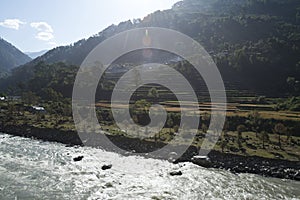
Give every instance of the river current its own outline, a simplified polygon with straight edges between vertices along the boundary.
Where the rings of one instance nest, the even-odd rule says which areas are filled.
[[[203,168],[190,163],[173,164],[165,161],[134,156],[122,156],[118,154],[88,147],[67,147],[63,144],[46,142],[19,137],[15,137],[1,133],[0,138],[0,199],[90,199],[185,199],[254,199],[300,199],[300,182],[273,178],[268,178],[251,174],[234,174],[224,170]],[[170,171],[182,171],[182,176],[169,176]],[[84,156],[83,160],[76,162],[72,161],[75,156]],[[112,169],[102,170],[102,166],[112,164]]]

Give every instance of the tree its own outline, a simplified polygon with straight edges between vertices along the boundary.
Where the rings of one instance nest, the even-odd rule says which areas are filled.
[[[287,127],[286,136],[286,143],[289,144],[290,144],[291,136],[291,135],[293,128],[289,127],[288,129]]]
[[[7,108],[9,116],[14,116],[15,111],[16,113],[16,108],[14,103],[8,103],[8,107]]]
[[[205,112],[201,117],[201,121],[204,122],[209,122],[210,118],[211,117],[209,113]]]
[[[150,103],[144,99],[140,99],[142,100],[137,100],[131,108],[134,113],[146,113],[148,110],[150,106]]]
[[[260,128],[261,123],[260,114],[256,111],[252,111],[249,115],[249,117],[248,115],[249,120],[247,120],[248,125],[250,126],[251,130],[255,132],[256,137],[258,137],[258,132]]]
[[[242,147],[242,131],[243,133],[246,129],[247,128],[243,125],[238,125],[237,128],[237,134],[238,132],[237,141],[238,145],[241,150]]]
[[[220,147],[221,146],[222,153],[224,153],[224,150],[228,143],[228,141],[226,140],[222,140],[221,143]]]
[[[298,90],[298,86],[297,88],[299,81],[294,77],[288,77],[286,81],[288,85],[290,90],[292,93],[297,91]]]
[[[6,99],[7,95],[7,94],[2,92],[0,92],[0,97],[5,97]]]
[[[238,125],[236,130],[237,130],[238,135],[242,138],[242,134],[246,129],[245,125]]]
[[[269,136],[267,132],[266,131],[262,131],[260,135],[260,139],[262,140],[263,144],[263,149],[265,149],[265,142],[268,142],[269,140]]]
[[[43,96],[49,101],[60,101],[63,97],[61,93],[55,91],[54,89],[50,88],[45,88],[43,91]]]
[[[173,128],[175,133],[178,133],[179,129],[179,126],[177,125],[176,124]]]
[[[169,127],[169,131],[171,134],[171,129],[173,125],[173,121],[171,117],[168,117],[167,124],[167,126]]]
[[[237,139],[237,143],[240,150],[242,147],[242,140],[241,135],[238,135]]]
[[[201,129],[203,133],[206,133],[208,129],[207,125],[203,123],[201,126]]]
[[[137,101],[132,105],[130,105],[130,112],[132,116],[132,118],[134,118],[137,120],[134,120],[135,122],[141,125],[147,125],[150,119],[148,114],[149,110],[151,104],[147,101],[144,99],[142,99]]]
[[[153,102],[157,102],[159,97],[159,94],[156,88],[152,87],[149,91],[147,95],[148,98],[152,99]]]
[[[277,123],[274,128],[274,131],[277,135],[278,133],[278,145],[281,149],[282,148],[281,143],[281,135],[286,133],[287,129],[282,123]]]
[[[34,104],[38,103],[39,99],[39,97],[34,93],[30,91],[28,92],[24,92],[22,96],[22,101],[26,104]]]
[[[246,46],[244,46],[240,49],[235,50],[233,57],[232,65],[233,63],[233,68],[237,69],[238,71],[243,70],[243,67],[245,67],[249,66],[249,59],[246,52]]]

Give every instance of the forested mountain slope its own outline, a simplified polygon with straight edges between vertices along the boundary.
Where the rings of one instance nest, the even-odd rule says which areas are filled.
[[[266,94],[277,95],[299,94],[300,66],[300,0],[295,0],[186,0],[176,3],[171,9],[163,11],[158,11],[150,14],[141,20],[127,21],[123,22],[118,25],[113,25],[88,39],[81,40],[71,45],[52,49],[42,56],[14,70],[13,75],[1,85],[9,85],[22,82],[25,83],[34,76],[34,67],[41,65],[62,62],[72,65],[80,65],[83,60],[90,51],[98,44],[107,38],[123,31],[138,27],[154,26],[174,29],[191,36],[203,45],[213,58],[221,72],[226,84],[239,86],[243,85],[244,88]]]
[[[5,39],[0,38],[0,77],[5,75],[7,73],[12,69],[18,66],[30,61],[32,59],[30,58],[15,47],[11,44],[4,40]]]

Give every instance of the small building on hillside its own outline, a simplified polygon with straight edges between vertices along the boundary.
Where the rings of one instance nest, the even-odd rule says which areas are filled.
[[[40,113],[45,114],[46,113],[46,109],[44,107],[38,106],[29,106],[28,109],[29,112],[36,113]]]

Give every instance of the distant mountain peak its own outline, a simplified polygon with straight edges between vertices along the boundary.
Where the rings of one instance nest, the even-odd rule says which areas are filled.
[[[24,64],[32,60],[31,58],[22,52],[10,43],[6,41],[1,37],[0,38],[0,77],[7,73],[12,69],[19,66]]]
[[[25,52],[25,54],[27,54],[30,58],[34,59],[46,53],[48,50],[40,50],[42,51],[30,52]]]

